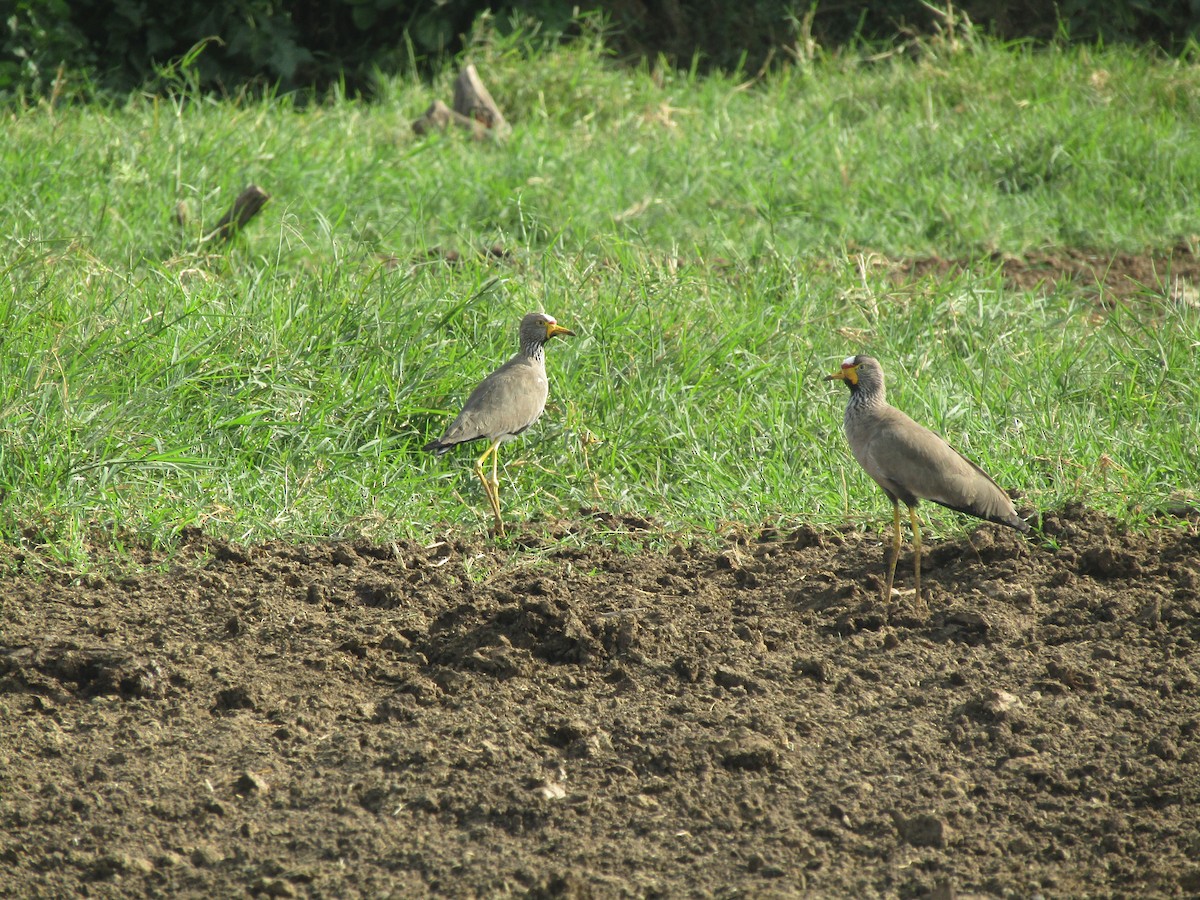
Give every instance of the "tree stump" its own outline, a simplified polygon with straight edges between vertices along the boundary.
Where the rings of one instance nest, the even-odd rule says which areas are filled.
[[[216,240],[228,241],[255,217],[270,198],[269,194],[259,186],[251,184],[240,193],[230,208],[206,234],[201,243]]]
[[[448,126],[453,125],[469,131],[474,139],[480,140],[486,137],[502,138],[512,130],[480,78],[474,66],[469,64],[460,71],[455,83],[452,109],[440,100],[435,100],[421,117],[413,121],[412,127],[415,134],[422,135],[435,131],[445,131]]]
[[[470,131],[475,139],[481,139],[485,136],[487,128],[481,123],[452,110],[439,100],[435,100],[423,115],[412,123],[412,128],[416,134],[421,135],[434,131],[444,131],[450,123]]]
[[[468,64],[460,72],[455,82],[453,105],[454,111],[470,119],[480,122],[495,134],[501,136],[507,134],[511,129],[489,92],[482,82],[473,64]]]

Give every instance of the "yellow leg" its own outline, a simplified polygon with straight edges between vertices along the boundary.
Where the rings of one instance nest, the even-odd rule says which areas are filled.
[[[924,606],[922,599],[920,579],[921,569],[921,533],[916,508],[911,506],[909,509],[911,525],[913,533],[914,551],[915,597],[915,603],[918,609]]]
[[[493,493],[497,501],[499,500],[498,463],[498,454],[499,444],[498,442],[492,455],[492,459],[493,467],[491,485],[492,483]]]
[[[502,519],[499,495],[498,466],[498,450],[501,443],[497,440],[492,456],[491,499],[496,522],[496,530],[498,535],[503,535],[505,531]]]
[[[504,535],[504,530],[499,502],[497,464],[498,448],[501,442],[497,440],[491,443],[477,462],[475,466],[475,472],[483,486],[495,517],[497,534]],[[484,466],[489,456],[493,458],[493,469],[492,480],[488,479],[484,470]]]
[[[893,547],[883,596],[885,606],[890,603],[895,571],[897,565],[901,542],[900,517],[899,504],[893,500],[894,519],[893,524]]]

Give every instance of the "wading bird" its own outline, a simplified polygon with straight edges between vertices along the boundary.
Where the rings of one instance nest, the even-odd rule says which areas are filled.
[[[1030,526],[1018,516],[1010,498],[983,470],[952,448],[945,440],[887,403],[883,370],[873,357],[858,355],[844,360],[839,371],[827,376],[825,380],[843,380],[851,392],[844,416],[844,431],[854,457],[883,490],[893,505],[893,550],[884,590],[884,603],[889,602],[901,543],[900,500],[908,507],[913,534],[916,601],[921,604],[920,578],[921,542],[916,506],[922,498],[960,512],[1028,533]]]
[[[543,313],[533,312],[523,316],[519,331],[520,348],[514,356],[484,379],[470,394],[458,416],[450,423],[442,437],[427,444],[424,449],[441,455],[453,446],[482,439],[488,440],[488,447],[476,463],[475,472],[483,485],[494,514],[496,533],[504,535],[498,487],[498,449],[501,444],[519,435],[535,423],[543,413],[548,395],[548,386],[544,356],[544,344],[556,335],[574,336],[574,332],[558,324],[554,318]],[[492,474],[490,480],[483,469],[489,455],[492,459]]]

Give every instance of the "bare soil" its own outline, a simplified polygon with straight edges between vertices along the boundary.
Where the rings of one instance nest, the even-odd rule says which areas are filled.
[[[1196,304],[1200,299],[1200,260],[1195,239],[1166,249],[1143,253],[1116,252],[1073,248],[1061,248],[1016,255],[994,254],[987,260],[959,260],[937,256],[885,262],[901,283],[917,278],[957,273],[965,268],[991,265],[999,269],[1008,283],[1018,290],[1051,290],[1067,288],[1094,299],[1099,305],[1108,307],[1149,299]]]
[[[1081,507],[1046,513],[1032,537],[983,524],[966,539],[935,541],[925,550],[926,611],[909,598],[885,608],[879,599],[884,556],[878,535],[851,530],[731,533],[720,546],[667,536],[648,522],[582,510],[577,522],[527,524],[501,544],[457,533],[418,543],[339,542],[237,546],[194,531],[169,555],[141,550],[119,571],[99,553],[89,573],[56,571],[31,549],[0,549],[0,896],[536,897],[1196,897],[1200,884],[1200,523],[1188,508],[1142,535]],[[1101,284],[1106,302],[1133,302],[1166,266],[1176,287],[1200,280],[1190,252],[1123,259],[1069,251],[1002,263],[1007,278]],[[902,274],[950,271],[952,260],[908,263]],[[897,577],[912,586],[907,553]]]
[[[908,599],[885,608],[878,599],[884,554],[877,537],[850,530],[730,535],[721,547],[679,541],[665,551],[648,523],[604,518],[525,527],[510,546],[456,539],[382,546],[360,543],[233,545],[193,532],[169,561],[145,554],[146,571],[126,576],[33,573],[33,559],[15,553],[0,584],[0,893],[16,896],[780,896],[1195,896],[1200,890],[1200,526],[1185,520],[1140,536],[1080,507],[1044,516],[1038,538],[983,524],[968,539],[933,542],[925,556],[928,613]],[[907,554],[899,574],[911,586]]]

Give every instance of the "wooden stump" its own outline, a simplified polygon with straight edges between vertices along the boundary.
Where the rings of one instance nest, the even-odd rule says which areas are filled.
[[[412,128],[416,134],[421,135],[434,131],[444,131],[450,123],[471,131],[474,138],[481,139],[485,136],[487,128],[481,123],[452,110],[439,100],[435,100],[423,115],[412,123]]]
[[[206,234],[201,243],[216,240],[229,240],[255,217],[270,198],[269,194],[259,186],[251,184],[240,193],[230,208]]]
[[[479,122],[498,135],[508,134],[510,128],[489,92],[482,82],[473,64],[468,64],[460,72],[455,82],[453,105],[454,111],[468,118]]]
[[[474,139],[480,140],[486,137],[504,137],[512,130],[479,77],[474,65],[469,64],[460,71],[455,83],[452,109],[439,100],[435,100],[421,117],[413,121],[412,128],[416,134],[422,135],[435,131],[445,131],[448,126],[453,125],[469,131]]]

